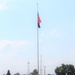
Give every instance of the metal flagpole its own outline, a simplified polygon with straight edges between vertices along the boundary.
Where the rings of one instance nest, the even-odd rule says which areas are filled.
[[[44,75],[46,75],[46,66],[44,66]]]
[[[38,1],[37,4],[37,65],[38,75],[39,75],[39,36],[38,25]]]
[[[42,54],[40,57],[40,75],[42,75]]]
[[[27,64],[28,64],[28,75],[29,75],[29,60]]]

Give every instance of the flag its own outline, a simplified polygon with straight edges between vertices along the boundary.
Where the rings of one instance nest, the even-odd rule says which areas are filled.
[[[40,20],[39,12],[38,14],[38,28],[40,28],[41,18]]]

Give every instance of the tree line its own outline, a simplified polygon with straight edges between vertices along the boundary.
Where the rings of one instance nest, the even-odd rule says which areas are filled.
[[[75,70],[74,65],[70,64],[62,64],[61,66],[57,67],[56,67],[55,71],[56,75],[75,75]],[[32,72],[28,75],[38,75],[38,70],[36,69],[34,69],[33,72]],[[6,74],[7,75],[11,75],[10,70],[8,70]],[[20,73],[15,73],[17,74],[13,74],[16,75],[20,75]],[[49,74],[47,75],[52,75],[50,74]]]
[[[70,64],[62,64],[61,66],[57,67],[56,67],[55,71],[56,75],[75,75],[75,70],[74,65]]]

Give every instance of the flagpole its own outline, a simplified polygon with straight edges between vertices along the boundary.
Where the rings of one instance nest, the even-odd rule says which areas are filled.
[[[38,75],[39,75],[39,35],[38,24],[38,16],[37,19],[37,65]],[[38,1],[37,3],[37,17],[38,15]]]
[[[42,75],[42,54],[40,57],[40,75]]]
[[[28,75],[29,75],[29,63],[30,65],[29,60],[27,64],[28,64]]]

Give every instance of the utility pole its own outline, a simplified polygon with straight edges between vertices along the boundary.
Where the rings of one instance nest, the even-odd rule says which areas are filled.
[[[40,57],[40,75],[42,75],[42,54]]]
[[[44,75],[46,75],[46,66],[44,66]]]
[[[29,65],[30,63],[28,61],[27,65],[28,63],[28,75],[29,75]]]

